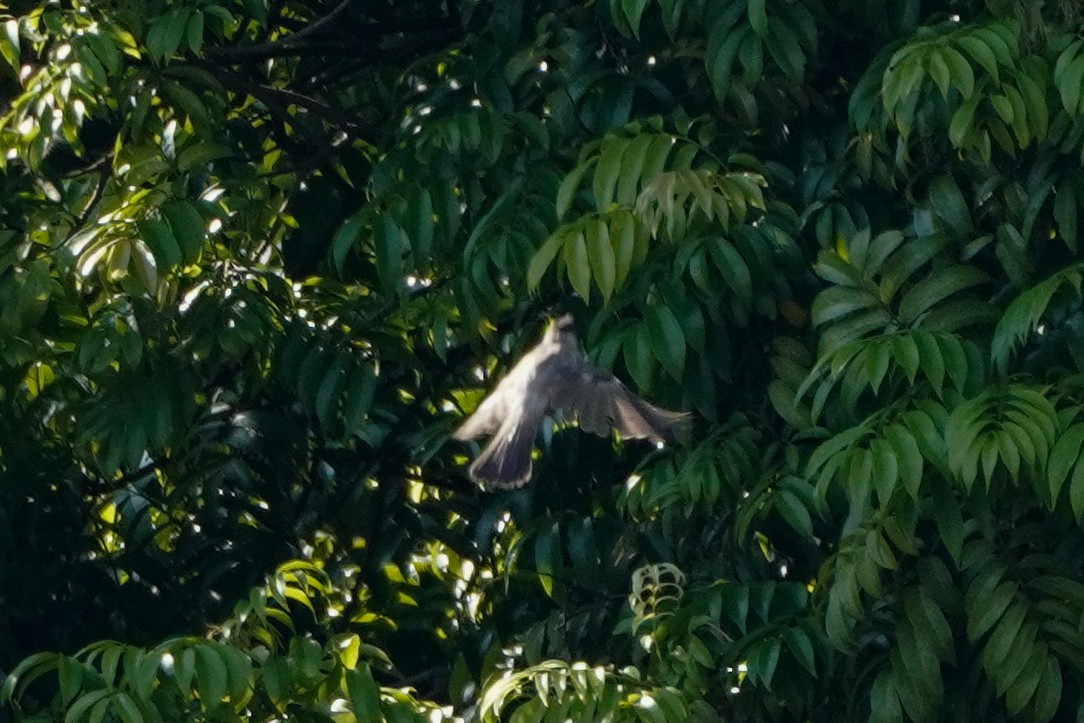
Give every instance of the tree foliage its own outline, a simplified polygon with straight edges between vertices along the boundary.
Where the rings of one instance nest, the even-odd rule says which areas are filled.
[[[1063,720],[1083,715],[1084,675],[1084,314],[1079,221],[1084,195],[1084,14],[1072,3],[957,0],[610,0],[603,2],[168,0],[36,3],[12,0],[0,7],[0,503],[0,713],[27,720],[642,721],[787,720]],[[697,413],[693,439],[669,449],[583,435],[563,424],[541,430],[534,483],[519,492],[486,493],[465,477],[470,450],[447,436],[558,309],[576,314],[589,355],[653,402]]]

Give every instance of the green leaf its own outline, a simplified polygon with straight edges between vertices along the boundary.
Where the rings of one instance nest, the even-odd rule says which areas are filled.
[[[1057,85],[1064,109],[1073,117],[1081,114],[1081,102],[1084,91],[1084,54],[1081,54],[1066,66],[1062,79]]]
[[[567,524],[568,549],[574,570],[581,579],[587,582],[598,581],[601,573],[600,562],[600,553],[597,545],[592,518],[586,517],[577,523]]]
[[[151,218],[139,221],[136,225],[140,235],[151,251],[160,270],[165,273],[181,265],[182,261],[182,252],[178,242],[167,224],[161,220]]]
[[[754,84],[760,81],[763,76],[764,41],[755,34],[747,35],[739,51],[739,61],[744,69],[743,80],[749,84]]]
[[[648,0],[622,0],[621,4],[623,8],[626,19],[634,37],[639,38],[640,26],[642,15],[647,4]]]
[[[1070,503],[1075,517],[1078,523],[1084,518],[1084,463],[1078,463],[1074,468],[1070,481]]]
[[[654,354],[669,374],[679,381],[683,378],[686,354],[686,341],[679,322],[670,308],[662,304],[654,304],[648,308],[646,315],[646,324],[651,336]]]
[[[14,71],[18,72],[20,68],[21,48],[19,29],[19,21],[13,18],[9,18],[4,23],[4,38],[6,42],[0,43],[0,53]]]
[[[818,353],[822,358],[834,355],[849,344],[864,337],[873,331],[883,332],[886,326],[893,323],[893,319],[887,310],[880,308],[871,308],[849,316],[844,320],[826,328],[819,340]]]
[[[933,492],[934,501],[933,510],[934,517],[942,543],[957,567],[962,563],[964,532],[962,515],[960,511],[959,504],[945,485],[933,485]]]
[[[1065,47],[1059,55],[1055,63],[1052,76],[1055,85],[1061,85],[1064,81],[1064,75],[1066,70],[1071,63],[1080,53],[1082,47],[1084,47],[1084,41],[1076,39]]]
[[[856,426],[838,433],[819,445],[810,457],[806,470],[807,476],[811,476],[831,459],[855,444],[869,433],[867,429],[861,426]]]
[[[1054,295],[1064,283],[1073,283],[1079,295],[1082,266],[1073,265],[1025,291],[1009,304],[995,329],[991,342],[991,358],[999,368],[1004,369],[1014,347],[1029,336],[1046,309]]]
[[[160,86],[164,95],[175,109],[183,112],[182,119],[185,114],[192,125],[204,132],[210,132],[215,126],[208,108],[201,96],[180,83],[169,81],[163,81]]]
[[[635,219],[631,214],[619,214],[612,220],[609,234],[614,256],[614,289],[619,290],[623,288],[634,263],[636,255],[636,235],[637,231]]]
[[[68,656],[58,656],[57,660],[58,666],[58,677],[60,700],[64,706],[69,706],[76,695],[81,690],[84,680],[84,666],[77,660]]]
[[[160,62],[177,52],[184,37],[185,30],[191,10],[187,8],[177,8],[167,12],[153,22],[147,35],[147,48],[151,55],[156,61]]]
[[[897,623],[897,643],[899,647],[899,653],[909,677],[915,682],[917,688],[934,700],[939,700],[943,694],[943,682],[939,662],[933,650],[933,642],[926,637],[929,631],[917,629],[909,619],[905,618]]]
[[[1018,426],[1026,434],[1032,443],[1037,464],[1041,466],[1045,464],[1054,434],[1053,431],[1046,432],[1038,420],[1042,418],[1012,407],[1002,413],[1006,419],[1013,424],[1005,426],[1008,430]],[[1049,419],[1045,419],[1048,425],[1053,421]]]
[[[967,627],[967,635],[972,640],[976,640],[984,634],[998,621],[1014,599],[1019,588],[1015,582],[1009,581],[1003,581],[988,595],[970,597],[971,590],[969,588],[969,599]]]
[[[712,84],[716,100],[721,103],[726,100],[730,86],[733,64],[739,50],[747,35],[753,31],[751,27],[743,25],[735,29],[723,27],[724,23],[717,23],[709,36],[704,60],[706,65],[708,76]]]
[[[962,147],[969,133],[973,130],[975,114],[983,95],[978,95],[972,95],[970,99],[960,105],[954,113],[949,124],[948,135],[951,143],[958,148]]]
[[[1047,95],[1045,88],[1048,70],[1045,64],[1037,62],[1025,62],[1025,72],[1018,74],[1017,78],[1019,91],[1022,97],[1029,116],[1033,136],[1037,139],[1043,139],[1049,134],[1050,122]]]
[[[672,136],[665,134],[658,134],[653,136],[649,145],[643,165],[642,181],[645,185],[653,181],[664,172],[669,155],[676,145],[675,140]]]
[[[228,683],[228,675],[226,666],[216,648],[209,644],[200,644],[195,649],[195,662],[196,678],[201,701],[207,710],[212,710],[219,706],[226,694]]]
[[[941,91],[942,97],[947,99],[951,81],[950,70],[944,54],[944,49],[940,48],[932,49],[926,56],[927,72]]]
[[[101,703],[108,705],[108,699],[113,693],[112,689],[108,688],[90,691],[76,699],[74,703],[68,709],[64,718],[64,723],[75,723],[82,720],[86,714],[90,711],[91,707]]]
[[[764,44],[775,62],[784,73],[793,80],[801,80],[805,72],[806,56],[802,49],[797,35],[785,22],[775,22],[770,25],[768,36]]]
[[[1060,665],[1056,657],[1050,654],[1047,659],[1032,698],[1033,712],[1035,720],[1043,722],[1052,720],[1057,712],[1062,698],[1063,682]]]
[[[904,719],[900,698],[891,669],[885,668],[876,678],[870,691],[870,723],[902,723]]]
[[[558,530],[557,522],[541,526],[537,534],[534,547],[535,555],[535,569],[537,573],[539,582],[546,595],[551,597],[554,595],[555,577],[560,574],[561,569]]]
[[[100,669],[103,677],[107,685],[112,686],[115,684],[117,671],[124,648],[118,644],[112,644],[104,650],[101,660]]]
[[[562,181],[558,190],[555,203],[555,209],[558,220],[562,219],[570,209],[583,177],[596,163],[598,159],[592,158],[575,167]]]
[[[917,347],[919,353],[920,365],[933,390],[940,396],[943,392],[944,382],[946,372],[945,363],[937,338],[933,335],[919,332],[915,332],[910,335]]]
[[[730,242],[722,238],[717,238],[707,242],[707,248],[715,264],[727,285],[736,296],[743,302],[751,302],[753,297],[752,280],[749,268],[745,261]]]
[[[954,334],[937,334],[935,336],[945,364],[946,373],[957,392],[962,392],[968,380],[970,371],[966,352],[958,336]]]
[[[118,712],[123,723],[142,723],[145,719],[136,703],[128,693],[119,690],[113,699],[115,703],[114,709]]]
[[[1047,669],[1048,651],[1048,646],[1046,642],[1041,641],[1034,645],[1033,650],[1023,667],[1021,674],[1011,684],[1006,695],[1006,708],[1011,717],[1022,712],[1034,694],[1039,683],[1039,679]]]
[[[596,208],[601,211],[605,210],[614,200],[614,191],[622,169],[622,157],[628,144],[625,139],[614,136],[609,136],[603,142],[598,162],[595,168],[592,187]]]
[[[996,113],[1005,124],[1012,124],[1014,119],[1014,111],[1012,102],[1004,95],[994,95],[990,97],[991,104],[994,108]]]
[[[384,720],[381,707],[380,690],[374,679],[369,665],[363,663],[355,669],[346,671],[345,675],[347,691],[350,697],[351,707],[359,723],[379,723]]]
[[[245,702],[245,697],[251,681],[253,671],[251,659],[242,651],[233,647],[220,647],[219,652],[226,667],[230,701],[235,711]]]
[[[189,15],[186,27],[186,35],[188,46],[194,54],[200,55],[203,41],[204,19],[202,11],[195,10]]]
[[[420,189],[412,196],[408,211],[409,215],[408,221],[409,225],[408,233],[409,241],[414,257],[415,266],[424,273],[428,273],[432,264],[434,231],[435,225],[432,197],[428,189]]]
[[[656,136],[652,134],[641,134],[628,141],[626,148],[622,156],[620,174],[617,185],[616,200],[621,205],[631,207],[635,205],[638,190],[643,177],[648,152]]]
[[[403,247],[404,235],[398,224],[385,214],[377,217],[373,229],[373,245],[376,264],[376,274],[386,292],[393,294],[401,292],[404,286],[403,281]]]
[[[321,383],[324,379],[326,370],[332,361],[333,357],[324,347],[314,345],[307,352],[299,368],[296,387],[299,398],[311,408],[315,407],[315,397]]]
[[[797,403],[795,389],[779,379],[774,379],[769,384],[767,389],[769,398],[775,410],[788,424],[799,429],[808,427],[811,423],[809,410]]]
[[[1058,228],[1059,235],[1071,251],[1076,252],[1079,229],[1078,220],[1078,211],[1079,201],[1075,192],[1075,187],[1073,183],[1063,181],[1059,185],[1055,194],[1053,212]]]
[[[882,266],[880,289],[882,299],[891,299],[916,271],[940,253],[946,247],[947,239],[940,235],[917,238],[902,246],[888,258]]]
[[[1028,124],[1028,112],[1024,99],[1017,88],[1008,84],[1003,88],[1012,108],[1012,119],[1011,123],[1015,136],[1020,148],[1028,148],[1032,135],[1031,129]]]
[[[375,370],[370,363],[362,363],[352,371],[344,392],[343,409],[343,418],[345,429],[351,432],[359,431],[371,408],[377,382]]]
[[[809,538],[813,533],[812,519],[808,510],[803,502],[793,493],[786,489],[779,489],[772,497],[773,504],[788,525],[803,538]]]
[[[892,351],[895,361],[902,369],[906,375],[909,382],[913,385],[921,362],[919,350],[913,334],[902,333],[891,336]]]
[[[340,350],[335,355],[331,363],[325,372],[316,392],[314,400],[314,407],[321,424],[325,429],[329,428],[339,405],[340,395],[347,383],[347,372],[352,360],[352,355],[344,350]]]
[[[1026,619],[1028,606],[1024,603],[1019,601],[1010,605],[1000,619],[984,648],[982,658],[983,664],[987,671],[996,676],[1002,667],[1014,653],[1025,653],[1025,651],[1014,650],[1014,644]],[[1010,583],[1002,583],[1003,586]]]
[[[965,236],[973,230],[973,225],[966,201],[952,176],[943,175],[937,177],[930,183],[929,192],[929,197],[934,213],[946,223],[952,231],[961,236]]]
[[[590,300],[591,278],[591,272],[586,239],[582,233],[574,233],[568,235],[563,245],[563,259],[565,263],[568,277],[575,291],[586,302]]]
[[[559,230],[546,240],[532,258],[528,267],[526,278],[528,289],[532,291],[537,290],[542,278],[554,260],[564,244],[565,235]]]
[[[604,302],[608,302],[614,290],[616,278],[616,262],[614,250],[612,246],[607,225],[600,219],[594,224],[588,223],[586,227],[586,234],[587,254],[594,279],[601,292]]]
[[[932,597],[926,593],[925,588],[918,588],[910,592],[905,599],[905,606],[908,617],[916,631],[922,631],[922,635],[928,642],[932,650],[939,659],[952,661],[954,653],[952,629],[942,610]]]
[[[797,627],[788,627],[783,630],[782,637],[791,653],[802,667],[814,678],[818,677],[813,643],[805,631]]]
[[[1056,504],[1069,473],[1073,466],[1078,464],[1081,451],[1084,447],[1084,424],[1077,424],[1073,425],[1062,434],[1055,444],[1050,454],[1046,468],[1051,500],[1052,504]]]
[[[950,45],[945,45],[938,50],[948,69],[953,84],[965,100],[971,97],[975,88],[975,80],[974,73],[970,64],[959,51]]]
[[[963,266],[952,266],[935,271],[926,278],[915,284],[902,298],[899,308],[899,316],[901,324],[910,325],[919,322],[922,316],[940,302],[952,295],[972,287],[989,281],[989,277],[983,272],[973,267]]]
[[[173,236],[179,245],[184,262],[188,264],[193,264],[199,261],[206,235],[206,225],[202,217],[192,204],[185,202],[176,201],[163,204],[161,210],[167,220]]]
[[[923,474],[924,460],[912,434],[906,427],[897,424],[887,427],[884,432],[885,438],[891,447],[896,459],[899,478],[913,499],[917,500]]]
[[[882,93],[886,112],[895,115],[899,121],[901,107],[907,108],[907,99],[916,93],[916,89],[924,75],[924,70],[919,60],[918,53],[913,53],[902,58],[898,64],[894,65],[890,64],[884,74]],[[904,132],[904,127],[899,129]]]
[[[881,307],[880,301],[875,295],[864,289],[859,288],[835,286],[826,289],[817,295],[811,310],[811,320],[816,327],[840,319],[857,311]]]
[[[750,25],[758,35],[764,36],[768,28],[768,19],[766,11],[766,0],[748,0],[747,7],[747,11]]]
[[[849,648],[853,637],[853,625],[861,613],[861,609],[857,579],[852,570],[849,574],[845,574],[836,579],[835,583],[829,590],[829,596],[828,605],[825,616],[825,631],[830,642],[842,651]]]
[[[344,269],[349,252],[354,249],[363,227],[368,219],[366,214],[359,213],[348,218],[336,231],[332,239],[331,248],[331,254],[334,266],[340,273]]]
[[[953,36],[953,41],[966,52],[982,67],[993,80],[995,86],[1000,85],[998,59],[991,47],[982,40],[976,33],[961,33]],[[1004,58],[1004,62],[1007,66],[1013,62],[1013,58]]]
[[[689,719],[689,713],[686,709],[683,694],[672,688],[656,688],[653,693],[658,709],[662,711],[666,723],[680,723]],[[697,638],[690,636],[690,645],[699,642]]]
[[[864,506],[867,502],[873,470],[873,454],[867,449],[853,449],[850,456],[851,460],[847,482],[848,494],[853,506],[860,507]]]
[[[779,660],[782,644],[778,638],[771,638],[762,640],[754,644],[749,652],[747,660],[748,672],[750,679],[764,686],[767,690],[771,691],[771,683]]]
[[[899,475],[899,464],[898,459],[892,446],[883,439],[871,439],[870,447],[872,462],[872,477],[873,485],[882,506],[887,506],[895,491]]]
[[[645,391],[650,390],[654,364],[654,356],[652,352],[652,346],[646,326],[641,325],[632,328],[626,333],[623,345],[624,358],[626,367],[640,389]]]

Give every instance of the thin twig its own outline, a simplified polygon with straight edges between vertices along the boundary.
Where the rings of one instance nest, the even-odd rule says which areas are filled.
[[[353,132],[362,132],[366,130],[359,125],[353,116],[313,98],[294,91],[276,88],[253,82],[232,71],[213,64],[204,64],[203,67],[214,74],[227,89],[253,97],[268,105],[296,105],[326,119],[341,128]],[[290,123],[296,122],[291,118]]]
[[[316,33],[329,24],[351,4],[356,0],[343,0],[330,13],[298,31],[279,40],[268,42],[246,47],[234,48],[218,48],[208,49],[208,54],[225,58],[249,58],[267,55],[276,55],[286,49],[292,49],[301,41],[307,37]]]

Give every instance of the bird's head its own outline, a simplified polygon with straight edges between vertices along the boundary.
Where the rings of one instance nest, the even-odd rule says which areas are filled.
[[[576,343],[576,337],[575,322],[572,314],[564,314],[551,322],[546,331],[545,340],[551,342],[557,342],[563,344]]]

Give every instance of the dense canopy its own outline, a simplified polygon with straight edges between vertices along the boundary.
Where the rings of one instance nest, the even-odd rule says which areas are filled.
[[[0,672],[0,718],[78,721],[456,721],[1067,720],[1084,713],[1084,251],[1078,242],[1084,190],[1084,15],[1077,3],[1018,0],[327,0],[11,0],[0,4]],[[555,314],[573,313],[589,358],[655,405],[694,413],[691,433],[675,446],[594,436],[558,419],[540,430],[532,482],[519,491],[484,491],[466,473],[477,448],[449,436]]]

